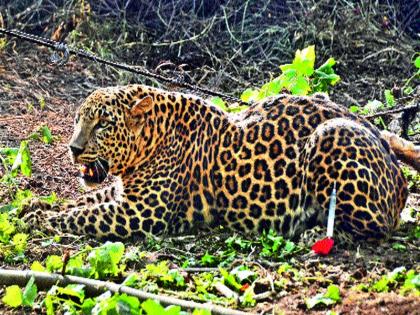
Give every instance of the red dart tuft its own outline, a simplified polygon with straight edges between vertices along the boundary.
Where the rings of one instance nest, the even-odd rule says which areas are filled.
[[[243,292],[247,290],[250,286],[248,283],[245,283],[240,289],[241,292]]]
[[[330,237],[327,237],[323,239],[318,241],[312,246],[312,250],[317,254],[321,255],[325,255],[324,256],[329,254],[334,244],[334,240]]]

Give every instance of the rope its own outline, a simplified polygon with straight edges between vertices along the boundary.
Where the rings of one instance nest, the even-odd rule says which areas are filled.
[[[238,98],[220,92],[212,91],[212,90],[188,83],[169,78],[149,71],[145,69],[139,69],[136,67],[121,63],[110,61],[97,56],[82,49],[76,49],[62,42],[59,42],[49,39],[31,34],[17,30],[9,30],[4,28],[0,28],[0,33],[34,43],[43,46],[48,47],[54,50],[63,52],[63,58],[60,58],[56,53],[51,57],[51,61],[59,65],[63,65],[67,62],[69,55],[73,55],[120,69],[155,79],[162,82],[191,90],[198,91],[207,95],[219,97],[228,101],[235,102],[244,105],[251,105],[248,103],[243,101]]]

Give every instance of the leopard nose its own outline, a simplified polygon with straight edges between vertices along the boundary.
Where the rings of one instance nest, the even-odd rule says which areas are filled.
[[[69,145],[70,150],[75,157],[79,156],[83,151],[84,149],[73,145]]]

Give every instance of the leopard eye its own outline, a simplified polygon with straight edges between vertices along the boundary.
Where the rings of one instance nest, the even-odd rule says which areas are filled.
[[[101,121],[100,119],[97,125],[99,128],[105,128],[109,125],[109,121],[101,119]]]

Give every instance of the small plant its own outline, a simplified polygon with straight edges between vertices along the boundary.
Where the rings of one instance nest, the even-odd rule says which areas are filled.
[[[39,140],[45,143],[46,144],[52,144],[54,139],[52,134],[51,131],[48,126],[44,125],[44,126],[39,127],[36,131],[29,136],[30,139]]]
[[[32,164],[31,157],[28,145],[28,141],[22,141],[19,148],[4,148],[0,149],[0,158],[4,167],[6,171],[4,176],[3,176],[2,180],[5,181],[7,177],[15,178],[20,171],[25,177],[30,177],[32,173]]]
[[[369,284],[361,284],[355,287],[354,289],[369,292],[389,292],[393,290],[397,290],[399,287],[399,292],[402,296],[410,293],[420,297],[420,274],[414,270],[407,271],[405,267],[398,267],[392,271],[382,276],[379,280],[372,282]]]
[[[285,239],[281,236],[277,234],[273,229],[268,232],[264,232],[260,238],[260,240],[262,247],[261,255],[265,257],[281,258],[282,259],[287,256],[297,251],[298,249],[295,243],[291,241]]]
[[[327,287],[327,289],[325,293],[320,293],[313,297],[308,299],[306,299],[306,305],[308,309],[312,309],[316,306],[323,305],[327,306],[335,304],[341,301],[340,291],[338,287],[338,286],[332,284]]]
[[[407,80],[402,88],[403,93],[407,95],[411,95],[409,94],[413,93],[414,89],[411,85],[411,81],[414,79],[418,79],[420,76],[420,52],[418,52],[417,54],[416,52],[416,57],[413,62],[414,67],[416,68],[416,72],[409,78]]]
[[[334,58],[330,58],[323,64],[319,67],[315,69],[315,46],[309,46],[301,50],[296,51],[293,62],[290,64],[281,65],[280,68],[282,72],[279,76],[264,84],[261,88],[255,89],[250,88],[245,90],[241,95],[241,101],[248,102],[260,101],[267,97],[277,95],[284,89],[295,95],[305,95],[320,92],[328,92],[330,86],[334,86],[341,78],[335,73],[333,68],[336,62]],[[230,112],[238,112],[248,108],[245,106],[227,107],[224,101],[220,97],[211,98],[211,102],[225,111]]]
[[[295,57],[292,63],[280,66],[282,74],[274,79],[265,84],[259,89],[247,89],[242,93],[241,98],[244,102],[253,101],[259,101],[269,96],[278,95],[284,88],[295,95],[305,95],[317,92],[328,92],[329,86],[335,85],[341,78],[334,72],[333,67],[336,63],[334,58],[330,58],[322,65],[316,69],[314,68],[315,62],[315,46],[310,46],[296,52]]]
[[[13,285],[6,288],[6,292],[3,298],[2,297],[2,302],[7,305],[14,308],[18,307],[22,305],[24,306],[28,306],[32,307],[37,296],[37,292],[38,292],[34,277],[31,277],[24,289],[23,288],[23,292],[20,287],[16,285]]]

